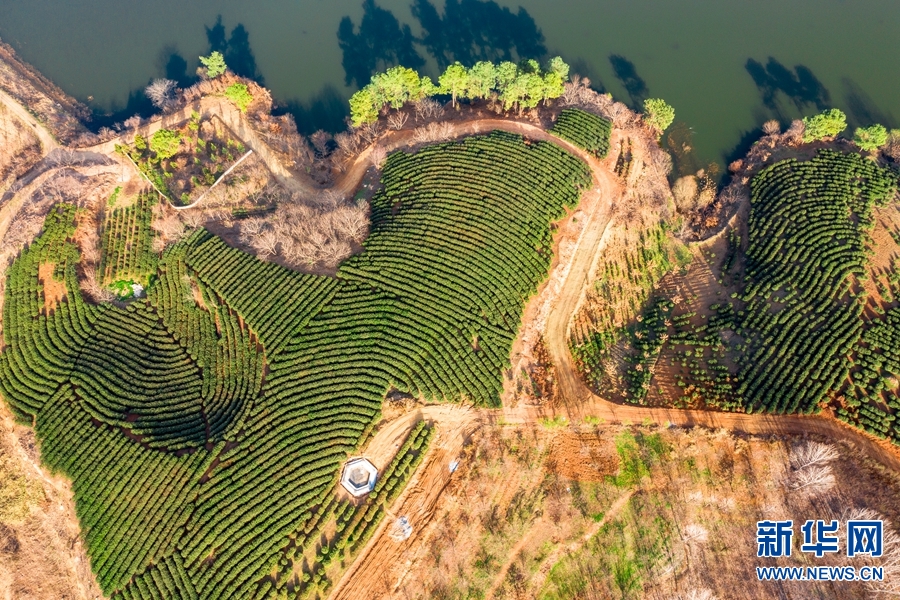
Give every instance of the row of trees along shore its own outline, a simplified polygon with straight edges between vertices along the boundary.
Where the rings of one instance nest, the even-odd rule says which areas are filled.
[[[847,127],[847,117],[840,109],[832,108],[813,116],[802,118],[803,130],[802,141],[806,143],[835,137],[844,131]],[[887,144],[892,137],[900,135],[900,131],[896,130],[889,132],[882,124],[874,124],[868,127],[857,127],[851,140],[862,150],[872,152],[881,148]]]
[[[516,109],[520,111],[537,107],[542,102],[558,98],[564,94],[569,76],[570,66],[559,56],[550,59],[544,68],[534,59],[524,60],[518,64],[508,61],[497,63],[481,61],[468,68],[458,62],[448,66],[436,83],[411,68],[397,66],[374,75],[369,83],[350,98],[351,126],[356,127],[375,122],[386,107],[398,109],[407,103],[438,95],[449,95],[454,108],[461,99],[474,100],[494,98],[502,104],[504,110]],[[647,99],[644,104],[645,120],[661,133],[674,121],[674,109],[661,99]]]
[[[559,57],[553,57],[543,70],[536,60],[526,60],[518,64],[507,61],[498,64],[482,61],[468,68],[457,62],[448,66],[436,84],[427,76],[421,76],[415,70],[401,66],[394,67],[373,76],[369,84],[350,97],[351,123],[355,127],[374,122],[385,107],[400,108],[406,103],[437,95],[450,95],[454,107],[460,99],[476,100],[490,98],[494,93],[506,111],[515,108],[521,110],[536,107],[540,102],[559,97],[563,94],[569,75],[569,66]]]

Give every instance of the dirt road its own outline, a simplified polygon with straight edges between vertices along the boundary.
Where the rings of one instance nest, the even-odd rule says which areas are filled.
[[[42,147],[42,152],[44,155],[61,146],[44,126],[38,122],[36,118],[14,99],[4,91],[0,89],[0,101],[17,117],[30,128],[33,133],[38,137]]]
[[[374,535],[336,585],[329,597],[333,600],[359,600],[389,595],[397,582],[384,579],[395,565],[405,562],[410,548],[432,519],[439,499],[452,477],[449,465],[459,457],[464,445],[474,430],[497,414],[487,411],[459,405],[431,405],[397,420],[402,426],[410,427],[419,417],[435,422],[437,436],[432,443],[425,460],[388,513]],[[407,541],[397,542],[387,534],[399,516],[406,516],[413,529],[413,534]],[[389,426],[379,433],[369,446],[382,444],[377,438],[384,437],[390,442],[404,437],[397,434],[397,427]],[[381,453],[375,450],[376,461]]]

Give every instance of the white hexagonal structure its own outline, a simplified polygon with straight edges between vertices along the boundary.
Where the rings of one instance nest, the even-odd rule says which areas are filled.
[[[341,484],[349,493],[355,497],[360,497],[374,490],[377,478],[378,472],[375,466],[368,460],[364,458],[354,458],[347,462],[344,467],[341,479]]]

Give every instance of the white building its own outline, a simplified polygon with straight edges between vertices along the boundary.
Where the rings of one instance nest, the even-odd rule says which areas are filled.
[[[349,493],[355,497],[363,496],[374,490],[378,473],[376,467],[368,460],[364,458],[354,458],[347,462],[344,467],[341,479],[341,484]]]

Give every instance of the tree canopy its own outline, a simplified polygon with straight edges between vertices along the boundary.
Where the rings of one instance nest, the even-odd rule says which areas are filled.
[[[644,118],[647,123],[659,131],[663,132],[673,123],[675,116],[675,109],[662,99],[646,99],[644,102]]]
[[[804,125],[803,142],[811,142],[835,136],[843,131],[847,127],[846,115],[838,109],[831,108],[811,117],[806,117],[802,120]]]
[[[453,105],[456,106],[457,97],[463,96],[469,88],[469,72],[464,66],[459,63],[455,63],[448,66],[444,73],[440,76],[438,81],[442,91],[451,95]]]
[[[393,108],[399,108],[409,101],[413,101],[436,94],[437,88],[429,77],[420,77],[415,70],[401,66],[396,66],[383,73],[379,73],[372,77],[369,84],[357,92],[350,98],[351,122],[354,127],[377,120],[380,110],[387,105]]]
[[[370,83],[353,95],[350,100],[351,122],[354,127],[376,121],[383,107],[400,108],[407,102],[435,95],[449,95],[454,106],[462,99],[476,100],[488,98],[495,94],[506,110],[534,108],[541,102],[562,96],[569,73],[569,66],[559,57],[554,57],[549,62],[546,70],[542,70],[540,64],[534,60],[524,61],[519,65],[505,60],[498,65],[485,61],[481,61],[468,68],[458,62],[449,65],[439,78],[437,86],[427,77],[420,77],[415,70],[403,66],[394,67],[372,77]]]
[[[200,63],[206,68],[208,77],[213,79],[219,76],[225,72],[227,68],[222,52],[214,51],[207,57],[199,57]]]
[[[886,144],[888,139],[888,131],[883,125],[875,124],[869,127],[860,127],[855,130],[853,141],[861,149],[867,151],[874,151]]]
[[[234,103],[241,112],[245,112],[254,99],[246,84],[242,83],[234,83],[224,90],[224,96]]]
[[[177,153],[181,140],[181,134],[176,131],[165,129],[160,129],[153,134],[149,143],[149,148],[161,159],[169,159]]]

